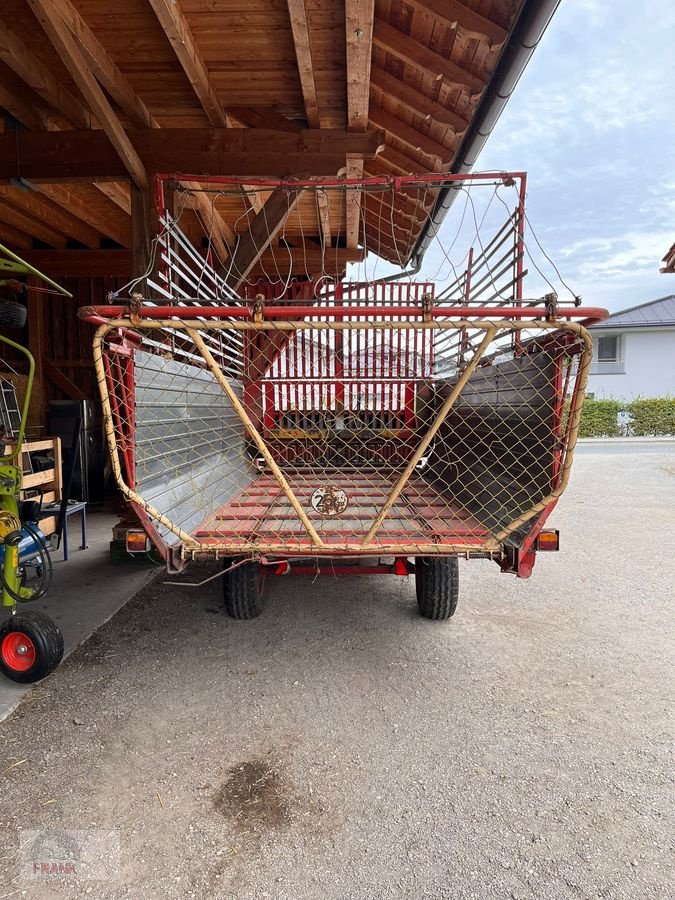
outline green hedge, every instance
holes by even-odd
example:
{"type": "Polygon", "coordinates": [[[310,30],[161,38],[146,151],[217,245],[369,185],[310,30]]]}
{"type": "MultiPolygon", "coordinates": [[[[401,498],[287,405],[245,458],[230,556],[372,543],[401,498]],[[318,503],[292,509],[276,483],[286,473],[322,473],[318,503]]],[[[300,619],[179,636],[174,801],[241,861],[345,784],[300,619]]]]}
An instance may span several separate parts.
{"type": "Polygon", "coordinates": [[[665,398],[640,398],[627,403],[624,407],[631,417],[629,428],[629,433],[636,436],[652,436],[675,435],[675,396],[665,398]]]}
{"type": "Polygon", "coordinates": [[[579,437],[612,437],[621,435],[617,421],[617,417],[622,407],[620,401],[612,400],[586,399],[582,411],[579,433],[579,437]]]}
{"type": "Polygon", "coordinates": [[[603,399],[586,399],[583,407],[579,433],[579,437],[616,437],[625,434],[632,436],[666,436],[675,435],[675,396],[664,398],[641,398],[628,402],[603,399]],[[617,417],[620,412],[626,412],[630,417],[627,427],[622,428],[618,425],[617,417]]]}

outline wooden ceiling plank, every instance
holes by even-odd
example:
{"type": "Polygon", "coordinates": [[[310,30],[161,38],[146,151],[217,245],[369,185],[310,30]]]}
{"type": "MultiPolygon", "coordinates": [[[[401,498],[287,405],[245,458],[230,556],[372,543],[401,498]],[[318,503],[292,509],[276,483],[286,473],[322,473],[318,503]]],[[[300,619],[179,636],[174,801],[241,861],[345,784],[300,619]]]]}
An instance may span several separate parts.
{"type": "Polygon", "coordinates": [[[438,23],[453,29],[459,28],[468,35],[485,39],[489,42],[490,46],[503,44],[509,32],[485,16],[473,10],[458,0],[406,0],[412,7],[430,15],[438,23]]]}
{"type": "Polygon", "coordinates": [[[129,246],[130,238],[130,224],[125,227],[120,227],[120,223],[116,223],[112,217],[101,213],[77,194],[73,187],[60,184],[44,184],[38,183],[37,186],[41,193],[73,214],[88,222],[103,234],[123,246],[129,246]]]}
{"type": "Polygon", "coordinates": [[[105,49],[78,12],[70,0],[52,0],[53,5],[77,41],[93,74],[134,125],[140,127],[159,127],[145,104],[138,96],[130,83],[113,61],[105,49]]]}
{"type": "Polygon", "coordinates": [[[304,0],[287,0],[291,26],[302,93],[304,101],[307,124],[309,128],[319,128],[321,125],[310,43],[306,9],[304,0]]]}
{"type": "Polygon", "coordinates": [[[414,150],[418,150],[429,156],[435,157],[444,162],[451,160],[455,151],[433,140],[379,107],[371,106],[369,116],[372,123],[394,137],[406,144],[414,150]]]}
{"type": "Polygon", "coordinates": [[[472,74],[465,69],[441,55],[430,50],[409,36],[381,20],[376,18],[374,27],[373,42],[376,46],[418,69],[448,83],[465,90],[473,97],[479,95],[485,86],[483,80],[472,74]]]}
{"type": "Polygon", "coordinates": [[[31,88],[52,108],[63,113],[77,128],[90,129],[93,124],[91,114],[80,100],[59,83],[58,79],[38,58],[18,36],[8,28],[6,24],[0,20],[0,58],[31,88]]]}
{"type": "Polygon", "coordinates": [[[227,118],[210,81],[209,74],[200,51],[195,41],[188,23],[177,0],[149,0],[152,7],[181,65],[212,125],[227,128],[227,118]]]}
{"type": "Polygon", "coordinates": [[[147,189],[149,182],[146,170],[132,143],[91,71],[76,40],[50,0],[28,0],[29,4],[60,56],[85,99],[97,117],[105,133],[119,155],[131,177],[139,188],[147,189]]]}
{"type": "Polygon", "coordinates": [[[240,238],[229,264],[230,271],[226,279],[230,287],[237,290],[281,229],[288,215],[297,203],[302,193],[301,189],[290,192],[285,187],[278,187],[271,194],[247,231],[240,238]]]}
{"type": "Polygon", "coordinates": [[[451,127],[458,134],[462,134],[468,126],[468,121],[456,113],[446,108],[436,101],[432,100],[409,85],[379,68],[373,68],[371,75],[371,88],[375,87],[387,96],[397,101],[409,111],[431,121],[451,127]]]}
{"type": "Polygon", "coordinates": [[[368,126],[368,116],[374,19],[374,0],[345,0],[346,46],[347,112],[347,127],[352,130],[365,131],[368,126]]]}
{"type": "MultiPolygon", "coordinates": [[[[357,133],[336,129],[306,130],[295,133],[254,129],[130,129],[127,135],[143,162],[157,171],[189,173],[195,175],[222,172],[245,177],[269,176],[271,172],[283,177],[310,171],[314,175],[333,175],[343,166],[348,153],[374,158],[384,146],[384,134],[380,131],[357,133]]],[[[17,149],[21,162],[21,175],[34,182],[90,181],[94,179],[119,181],[127,175],[126,168],[102,131],[83,131],[17,132],[0,134],[0,180],[8,181],[17,174],[17,149]]]]}

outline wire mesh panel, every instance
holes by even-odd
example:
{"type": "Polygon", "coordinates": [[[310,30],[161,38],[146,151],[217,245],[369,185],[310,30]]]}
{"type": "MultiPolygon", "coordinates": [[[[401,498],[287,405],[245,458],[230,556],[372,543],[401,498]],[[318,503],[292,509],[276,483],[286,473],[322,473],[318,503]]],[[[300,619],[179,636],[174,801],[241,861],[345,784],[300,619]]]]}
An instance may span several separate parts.
{"type": "Polygon", "coordinates": [[[540,512],[564,490],[578,422],[579,399],[590,357],[588,333],[576,323],[538,324],[539,337],[530,338],[523,323],[428,321],[423,315],[374,320],[356,314],[347,321],[327,308],[310,321],[210,321],[116,322],[98,331],[96,354],[109,439],[120,484],[129,498],[151,519],[166,544],[181,543],[186,553],[227,554],[407,553],[496,552],[502,543],[518,544],[540,512]],[[440,366],[433,353],[445,336],[450,347],[471,347],[459,360],[454,350],[440,366]],[[504,339],[519,333],[518,353],[504,354],[504,339]]]}

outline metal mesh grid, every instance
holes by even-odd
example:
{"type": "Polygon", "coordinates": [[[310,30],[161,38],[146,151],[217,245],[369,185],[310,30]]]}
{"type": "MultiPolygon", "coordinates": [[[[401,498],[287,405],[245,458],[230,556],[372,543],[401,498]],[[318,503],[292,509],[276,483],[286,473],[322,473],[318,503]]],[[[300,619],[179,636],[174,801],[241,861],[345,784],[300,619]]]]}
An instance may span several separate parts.
{"type": "Polygon", "coordinates": [[[426,554],[456,552],[498,552],[502,543],[518,545],[540,512],[565,490],[590,354],[590,340],[583,326],[568,322],[537,322],[538,337],[531,337],[532,322],[426,321],[421,306],[418,316],[389,316],[386,321],[353,314],[347,321],[327,311],[311,321],[114,321],[98,330],[95,356],[114,468],[121,488],[167,545],[180,543],[188,555],[364,553],[426,554]]]}

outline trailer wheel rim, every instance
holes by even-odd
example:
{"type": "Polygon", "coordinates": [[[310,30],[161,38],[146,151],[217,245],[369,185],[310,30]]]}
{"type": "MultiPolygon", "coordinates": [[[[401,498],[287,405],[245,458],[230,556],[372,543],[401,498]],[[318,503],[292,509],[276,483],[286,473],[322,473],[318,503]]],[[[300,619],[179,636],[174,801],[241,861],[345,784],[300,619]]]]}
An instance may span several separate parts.
{"type": "Polygon", "coordinates": [[[0,650],[0,655],[5,665],[14,671],[19,672],[25,672],[32,668],[36,661],[37,657],[37,651],[34,643],[27,635],[21,632],[15,631],[8,634],[4,637],[0,650]]]}

